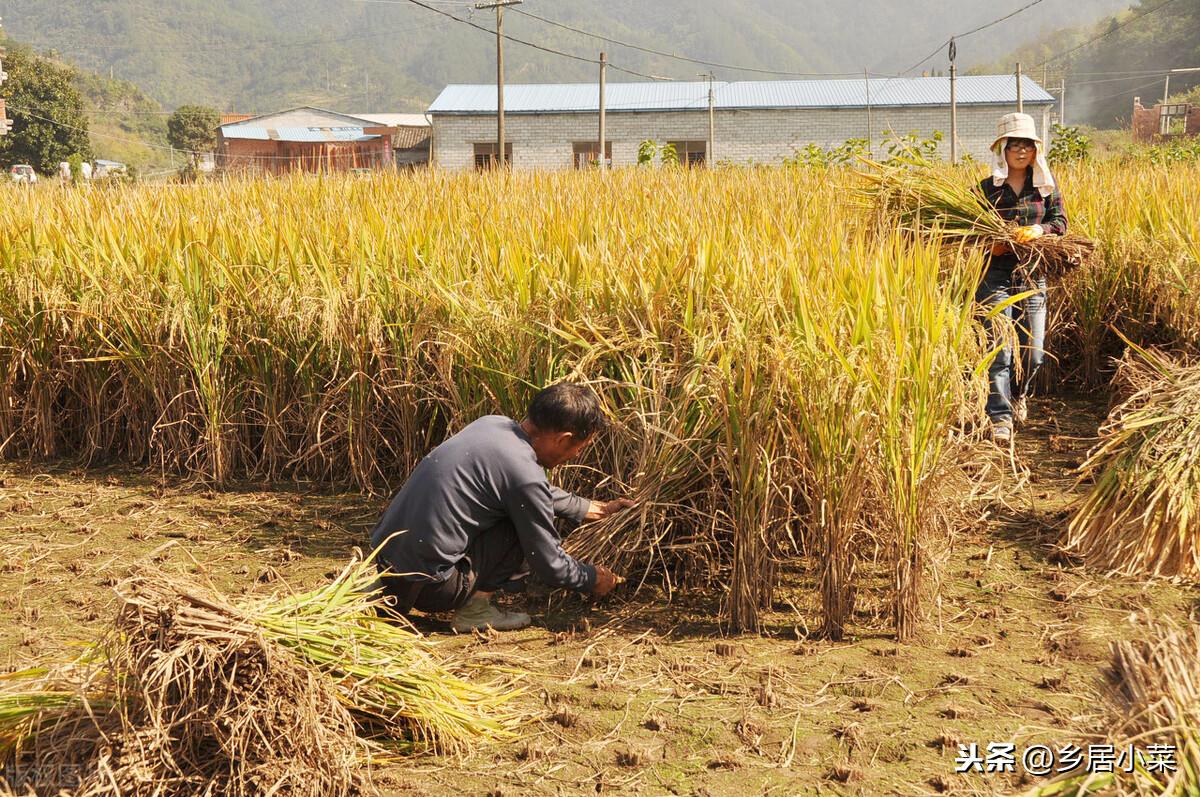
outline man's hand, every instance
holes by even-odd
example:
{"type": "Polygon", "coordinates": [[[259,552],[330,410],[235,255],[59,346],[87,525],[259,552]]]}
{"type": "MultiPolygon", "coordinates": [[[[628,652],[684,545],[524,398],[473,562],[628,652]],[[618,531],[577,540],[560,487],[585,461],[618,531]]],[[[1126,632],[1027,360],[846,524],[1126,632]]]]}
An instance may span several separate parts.
{"type": "Polygon", "coordinates": [[[602,565],[595,565],[596,575],[596,582],[591,594],[593,598],[598,599],[605,597],[623,580],[608,568],[602,565]]]}
{"type": "Polygon", "coordinates": [[[586,515],[585,520],[590,522],[608,517],[624,509],[635,506],[637,502],[630,499],[619,498],[606,503],[602,503],[594,500],[591,501],[586,515]]]}
{"type": "Polygon", "coordinates": [[[1039,225],[1021,226],[1014,232],[1013,237],[1018,243],[1027,244],[1041,237],[1044,233],[1043,228],[1039,225]]]}

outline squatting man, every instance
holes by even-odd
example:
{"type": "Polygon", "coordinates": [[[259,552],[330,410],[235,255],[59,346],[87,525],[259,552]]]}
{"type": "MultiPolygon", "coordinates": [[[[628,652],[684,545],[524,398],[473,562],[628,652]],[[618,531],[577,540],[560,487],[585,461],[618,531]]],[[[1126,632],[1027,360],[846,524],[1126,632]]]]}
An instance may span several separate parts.
{"type": "Polygon", "coordinates": [[[371,533],[384,589],[398,613],[454,611],[452,625],[457,632],[478,629],[513,630],[531,624],[528,614],[501,610],[490,602],[494,591],[519,591],[531,571],[547,584],[603,598],[618,584],[618,577],[606,567],[577,561],[562,549],[554,524],[557,517],[575,525],[601,519],[634,505],[632,500],[620,499],[602,503],[576,496],[549,484],[545,471],[578,457],[606,424],[596,395],[586,386],[561,382],[537,392],[521,422],[501,415],[483,416],[440,444],[419,463],[371,533]]]}

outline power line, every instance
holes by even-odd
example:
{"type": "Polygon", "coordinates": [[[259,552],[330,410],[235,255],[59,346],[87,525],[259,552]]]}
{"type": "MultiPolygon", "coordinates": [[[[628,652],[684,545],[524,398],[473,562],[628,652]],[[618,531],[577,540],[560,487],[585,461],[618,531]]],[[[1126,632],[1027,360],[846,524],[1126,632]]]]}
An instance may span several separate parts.
{"type": "Polygon", "coordinates": [[[1039,4],[1042,0],[1034,0],[1027,4],[1010,13],[1004,14],[1004,16],[997,19],[993,19],[989,22],[955,36],[951,36],[945,41],[938,45],[933,52],[918,61],[903,72],[899,73],[911,72],[942,51],[942,48],[945,47],[956,38],[965,38],[973,34],[978,34],[979,31],[989,29],[993,25],[997,25],[1003,22],[1007,19],[1011,19],[1021,12],[1039,4]]]}
{"type": "Polygon", "coordinates": [[[520,9],[514,8],[513,12],[565,30],[650,54],[700,65],[730,70],[776,75],[812,77],[834,77],[857,76],[858,72],[825,73],[776,70],[730,64],[705,60],[646,47],[576,27],[520,9]]]}
{"type": "Polygon", "coordinates": [[[1143,89],[1159,85],[1160,81],[1156,78],[1149,82],[1111,94],[1101,97],[1089,97],[1088,101],[1093,104],[1102,102],[1139,91],[1143,89]]]}
{"type": "MultiPolygon", "coordinates": [[[[442,9],[437,8],[422,0],[372,0],[370,1],[386,4],[399,4],[404,1],[429,10],[486,33],[495,36],[496,31],[467,19],[456,16],[442,9]]],[[[503,33],[503,39],[538,50],[570,59],[591,64],[599,64],[599,60],[577,55],[541,45],[508,35],[503,33]]],[[[646,74],[638,71],[616,65],[609,62],[608,67],[621,72],[653,80],[672,80],[671,78],[646,74]]]]}
{"type": "Polygon", "coordinates": [[[1176,1],[1177,0],[1166,0],[1145,13],[1136,15],[1071,49],[1049,58],[1038,64],[1033,69],[1040,68],[1073,53],[1122,29],[1131,23],[1149,16],[1176,1]]]}
{"type": "MultiPolygon", "coordinates": [[[[304,48],[325,44],[332,44],[434,29],[446,23],[440,21],[434,23],[379,30],[358,34],[352,34],[336,37],[287,42],[264,40],[205,45],[192,45],[173,47],[145,47],[134,44],[93,44],[87,49],[110,52],[117,51],[153,52],[162,53],[197,52],[224,52],[250,49],[281,49],[304,48]]],[[[30,44],[34,49],[62,51],[60,47],[50,44],[30,44]]]]}

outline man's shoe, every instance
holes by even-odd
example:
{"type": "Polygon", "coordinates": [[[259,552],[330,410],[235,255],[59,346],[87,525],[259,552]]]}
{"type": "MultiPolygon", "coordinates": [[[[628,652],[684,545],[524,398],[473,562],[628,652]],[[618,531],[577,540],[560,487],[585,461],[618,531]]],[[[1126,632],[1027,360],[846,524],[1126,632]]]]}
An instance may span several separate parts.
{"type": "Polygon", "coordinates": [[[993,442],[999,445],[1007,445],[1011,443],[1013,435],[1013,428],[1011,419],[1001,419],[992,421],[991,428],[991,437],[993,442]]]}
{"type": "Polygon", "coordinates": [[[493,605],[488,597],[472,596],[454,615],[451,622],[452,628],[459,633],[485,629],[489,627],[497,631],[515,630],[529,626],[531,622],[530,615],[519,612],[506,612],[493,605]]]}
{"type": "Polygon", "coordinates": [[[1028,403],[1026,397],[1019,397],[1011,402],[1014,421],[1018,424],[1025,424],[1028,418],[1028,403]]]}

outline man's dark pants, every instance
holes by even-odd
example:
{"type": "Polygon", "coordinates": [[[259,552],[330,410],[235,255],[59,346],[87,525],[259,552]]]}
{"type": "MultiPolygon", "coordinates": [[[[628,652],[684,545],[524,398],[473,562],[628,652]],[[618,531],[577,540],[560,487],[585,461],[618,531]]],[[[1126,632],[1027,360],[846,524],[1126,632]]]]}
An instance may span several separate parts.
{"type": "MultiPolygon", "coordinates": [[[[385,593],[396,601],[394,609],[403,615],[414,608],[423,612],[443,612],[460,608],[474,592],[519,591],[528,572],[522,549],[513,526],[509,521],[503,521],[496,526],[481,533],[470,543],[464,556],[451,571],[444,582],[414,581],[395,576],[381,575],[385,593]]],[[[394,565],[389,568],[392,572],[405,572],[400,566],[394,565]]],[[[387,565],[381,562],[381,570],[387,565]]]]}

